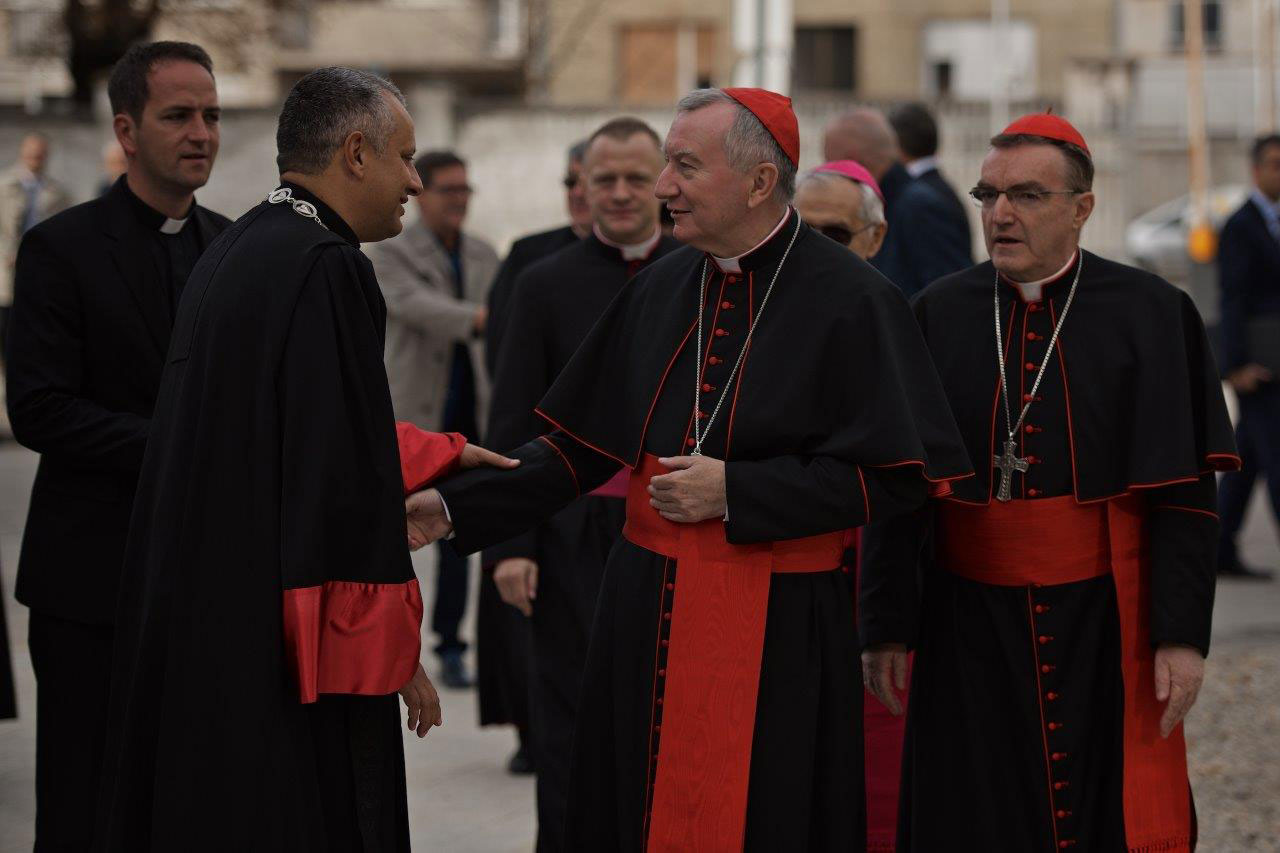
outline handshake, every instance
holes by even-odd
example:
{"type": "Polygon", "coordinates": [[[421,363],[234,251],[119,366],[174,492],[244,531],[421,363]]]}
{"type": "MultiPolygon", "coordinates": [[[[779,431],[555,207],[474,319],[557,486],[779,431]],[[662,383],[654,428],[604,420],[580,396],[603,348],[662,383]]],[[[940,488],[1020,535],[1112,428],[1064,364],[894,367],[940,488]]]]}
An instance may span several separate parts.
{"type": "MultiPolygon", "coordinates": [[[[453,529],[452,524],[440,493],[433,487],[411,494],[405,502],[408,543],[410,550],[416,550],[450,535],[453,529]]],[[[483,466],[511,469],[519,466],[519,460],[509,458],[472,444],[468,443],[461,452],[458,464],[460,469],[468,469],[483,466]]]]}

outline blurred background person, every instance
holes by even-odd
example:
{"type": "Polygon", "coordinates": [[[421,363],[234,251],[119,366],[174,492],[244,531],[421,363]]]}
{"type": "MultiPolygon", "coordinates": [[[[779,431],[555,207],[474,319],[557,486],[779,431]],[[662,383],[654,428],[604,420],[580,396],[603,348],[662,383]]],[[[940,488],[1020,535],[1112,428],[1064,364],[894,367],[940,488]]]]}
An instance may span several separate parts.
{"type": "MultiPolygon", "coordinates": [[[[518,747],[508,761],[508,770],[515,774],[529,774],[535,770],[529,735],[530,717],[530,647],[532,641],[528,619],[515,608],[503,602],[491,579],[492,565],[482,561],[483,582],[479,585],[476,630],[479,725],[513,725],[517,732],[518,747]]],[[[582,174],[582,161],[588,142],[582,139],[569,147],[562,185],[569,224],[516,239],[498,271],[488,296],[489,313],[485,333],[485,362],[489,377],[496,376],[498,359],[510,313],[510,301],[517,278],[531,264],[581,240],[591,232],[591,216],[586,201],[586,186],[582,174]]]]}
{"type": "Polygon", "coordinates": [[[1221,302],[1222,371],[1240,401],[1236,440],[1243,465],[1240,471],[1223,474],[1219,492],[1221,527],[1218,564],[1219,576],[1269,580],[1273,573],[1248,566],[1241,561],[1236,542],[1258,474],[1265,478],[1274,515],[1280,520],[1280,386],[1276,385],[1277,356],[1280,352],[1280,133],[1258,137],[1251,149],[1253,188],[1242,206],[1231,216],[1222,229],[1218,256],[1221,302]]]}
{"type": "MultiPolygon", "coordinates": [[[[487,441],[513,449],[549,431],[550,425],[533,411],[605,309],[636,273],[681,244],[661,233],[655,185],[664,164],[659,136],[640,119],[624,117],[607,122],[591,136],[583,164],[587,200],[594,224],[591,235],[528,267],[517,279],[510,302],[513,320],[508,329],[496,374],[487,441]]],[[[589,637],[606,561],[624,526],[626,469],[611,481],[527,533],[484,552],[484,563],[494,565],[493,585],[505,603],[531,618],[533,659],[531,724],[537,780],[538,850],[547,853],[566,849],[564,827],[569,790],[570,758],[589,637]]]]}
{"type": "Polygon", "coordinates": [[[104,145],[102,152],[102,175],[97,188],[97,195],[104,195],[109,191],[116,181],[127,170],[128,162],[123,150],[117,141],[113,140],[104,145]]]}
{"type": "Polygon", "coordinates": [[[872,263],[909,298],[937,278],[966,268],[973,263],[967,225],[962,235],[956,229],[947,198],[927,183],[913,179],[903,163],[896,134],[885,115],[877,109],[863,107],[838,116],[827,125],[824,137],[824,155],[827,161],[854,160],[867,168],[880,186],[885,201],[888,235],[872,263]]]}
{"type": "Polygon", "coordinates": [[[89,850],[105,736],[117,602],[128,528],[176,307],[188,277],[202,251],[230,222],[196,203],[194,192],[207,183],[218,151],[220,109],[210,58],[200,46],[179,41],[135,45],[115,66],[107,86],[116,132],[130,165],[106,196],[78,205],[30,229],[17,257],[7,368],[9,414],[17,441],[41,454],[23,537],[15,594],[29,609],[28,643],[36,679],[36,850],[89,850]]]}
{"type": "Polygon", "coordinates": [[[798,184],[794,204],[802,219],[811,226],[852,251],[862,259],[869,260],[876,255],[884,241],[887,231],[883,198],[878,184],[867,169],[855,161],[845,160],[825,163],[805,175],[798,184]]]}
{"type": "MultiPolygon", "coordinates": [[[[482,340],[487,318],[486,298],[499,264],[495,250],[485,241],[462,231],[472,193],[465,162],[453,151],[428,151],[414,161],[424,189],[416,199],[421,217],[395,238],[367,247],[387,305],[386,365],[396,419],[410,422],[424,430],[461,433],[472,443],[478,443],[479,427],[486,415],[488,384],[482,365],[482,340]]],[[[465,610],[468,580],[467,561],[441,542],[431,628],[439,637],[435,652],[440,659],[442,684],[455,689],[473,686],[463,658],[467,647],[458,634],[465,610]]]]}
{"type": "Polygon", "coordinates": [[[0,175],[0,362],[4,356],[8,334],[7,330],[13,297],[13,271],[19,244],[24,234],[36,224],[71,205],[70,196],[60,184],[46,174],[50,153],[50,140],[43,133],[30,133],[21,141],[17,162],[0,175]]]}
{"type": "MultiPolygon", "coordinates": [[[[911,178],[928,185],[947,201],[948,210],[945,219],[948,229],[948,240],[958,243],[962,238],[966,246],[973,245],[968,215],[969,205],[962,201],[954,186],[941,172],[938,156],[940,134],[934,115],[924,104],[913,102],[898,105],[889,111],[888,119],[897,137],[902,162],[911,178]]],[[[972,262],[971,253],[968,260],[972,262]]]]}
{"type": "Polygon", "coordinates": [[[519,238],[512,245],[493,283],[488,299],[489,315],[485,336],[485,352],[486,366],[491,376],[495,374],[498,354],[509,317],[506,309],[516,278],[529,265],[587,236],[591,230],[591,215],[586,199],[586,188],[582,175],[583,161],[588,141],[582,139],[568,148],[565,174],[562,180],[569,223],[560,227],[519,238]]]}

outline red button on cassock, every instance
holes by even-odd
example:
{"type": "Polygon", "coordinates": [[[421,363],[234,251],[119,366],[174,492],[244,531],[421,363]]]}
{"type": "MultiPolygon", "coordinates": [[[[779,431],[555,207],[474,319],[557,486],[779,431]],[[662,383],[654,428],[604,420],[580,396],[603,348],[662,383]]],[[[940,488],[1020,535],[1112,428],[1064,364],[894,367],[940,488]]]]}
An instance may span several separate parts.
{"type": "Polygon", "coordinates": [[[669,640],[665,639],[661,640],[661,645],[664,649],[669,647],[669,640]]]}
{"type": "Polygon", "coordinates": [[[736,283],[738,280],[738,276],[734,275],[727,276],[727,281],[730,283],[736,283]]]}
{"type": "Polygon", "coordinates": [[[721,328],[716,328],[714,334],[718,337],[724,337],[729,333],[725,329],[721,328]]]}
{"type": "Polygon", "coordinates": [[[1039,644],[1044,645],[1048,644],[1052,638],[1046,635],[1039,635],[1038,640],[1039,644]]]}
{"type": "Polygon", "coordinates": [[[663,697],[657,697],[656,700],[656,704],[661,705],[663,704],[663,697]]]}
{"type": "Polygon", "coordinates": [[[715,386],[708,383],[705,383],[701,386],[704,393],[709,393],[715,390],[715,386]]]}
{"type": "Polygon", "coordinates": [[[668,582],[665,586],[668,591],[674,590],[674,583],[672,582],[668,582]]]}
{"type": "Polygon", "coordinates": [[[1052,672],[1055,668],[1055,666],[1046,664],[1041,666],[1041,672],[1046,674],[1052,672]]]}
{"type": "Polygon", "coordinates": [[[1024,431],[1028,434],[1034,434],[1036,431],[1036,427],[1029,424],[1024,427],[1024,431]]]}
{"type": "Polygon", "coordinates": [[[1049,722],[1047,728],[1051,731],[1055,731],[1061,727],[1061,725],[1055,722],[1049,722]]]}
{"type": "Polygon", "coordinates": [[[1059,791],[1067,787],[1067,783],[1063,782],[1055,782],[1053,786],[1055,791],[1059,791]]]}
{"type": "Polygon", "coordinates": [[[658,670],[657,674],[659,678],[664,678],[666,674],[665,668],[663,668],[658,670]]]}
{"type": "Polygon", "coordinates": [[[663,614],[663,619],[667,621],[670,621],[672,616],[671,612],[668,611],[663,614]]]}
{"type": "Polygon", "coordinates": [[[1022,398],[1024,403],[1027,402],[1032,402],[1033,398],[1032,394],[1028,393],[1025,393],[1022,398]]]}
{"type": "Polygon", "coordinates": [[[1028,332],[1027,337],[1028,340],[1034,341],[1038,339],[1038,336],[1033,332],[1028,332]]]}
{"type": "Polygon", "coordinates": [[[1036,369],[1036,365],[1031,362],[1027,362],[1023,365],[1027,371],[1033,371],[1036,369]]]}
{"type": "Polygon", "coordinates": [[[1051,691],[1046,694],[1047,701],[1056,701],[1057,698],[1059,698],[1059,694],[1055,692],[1051,691]]]}
{"type": "Polygon", "coordinates": [[[1028,496],[1033,498],[1039,496],[1039,490],[1033,488],[1028,490],[1028,496]]]}
{"type": "Polygon", "coordinates": [[[734,304],[726,300],[721,303],[721,308],[727,310],[734,308],[734,304]]]}
{"type": "Polygon", "coordinates": [[[1033,313],[1040,311],[1041,307],[1039,303],[1033,303],[1028,306],[1028,312],[1033,313]]]}
{"type": "Polygon", "coordinates": [[[710,356],[708,359],[708,363],[711,365],[717,365],[722,363],[722,359],[715,356],[710,356]]]}
{"type": "Polygon", "coordinates": [[[704,419],[708,418],[708,414],[706,412],[700,411],[699,411],[697,415],[698,419],[704,419]]]}
{"type": "Polygon", "coordinates": [[[1034,612],[1037,614],[1041,614],[1045,612],[1048,608],[1043,605],[1036,605],[1034,608],[1034,612]]]}
{"type": "Polygon", "coordinates": [[[689,447],[693,447],[697,444],[693,438],[687,438],[685,444],[689,447]]]}

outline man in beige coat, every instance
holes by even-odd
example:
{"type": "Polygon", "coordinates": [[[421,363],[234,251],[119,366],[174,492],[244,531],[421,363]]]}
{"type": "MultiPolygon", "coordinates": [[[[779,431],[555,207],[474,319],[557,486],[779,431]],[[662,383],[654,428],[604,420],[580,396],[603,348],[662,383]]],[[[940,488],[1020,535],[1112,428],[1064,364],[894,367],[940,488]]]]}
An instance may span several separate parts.
{"type": "MultiPolygon", "coordinates": [[[[43,133],[30,133],[22,139],[17,163],[0,174],[0,364],[3,364],[7,337],[9,312],[13,297],[13,272],[18,246],[24,233],[36,224],[71,205],[71,198],[63,187],[45,174],[50,148],[50,141],[43,133]]],[[[7,435],[9,430],[4,406],[0,405],[0,436],[7,435]]],[[[0,375],[0,403],[4,397],[4,383],[0,375]]]]}
{"type": "MultiPolygon", "coordinates": [[[[385,359],[395,417],[431,431],[460,432],[474,442],[487,415],[488,377],[484,374],[482,338],[487,317],[486,298],[500,261],[491,245],[462,231],[471,193],[464,161],[450,151],[431,151],[420,156],[415,163],[424,188],[417,198],[421,218],[395,238],[365,248],[373,264],[388,308],[385,359]]],[[[431,628],[440,636],[436,651],[441,660],[443,684],[455,688],[472,686],[461,657],[466,648],[457,633],[466,606],[467,561],[442,544],[431,628]]]]}

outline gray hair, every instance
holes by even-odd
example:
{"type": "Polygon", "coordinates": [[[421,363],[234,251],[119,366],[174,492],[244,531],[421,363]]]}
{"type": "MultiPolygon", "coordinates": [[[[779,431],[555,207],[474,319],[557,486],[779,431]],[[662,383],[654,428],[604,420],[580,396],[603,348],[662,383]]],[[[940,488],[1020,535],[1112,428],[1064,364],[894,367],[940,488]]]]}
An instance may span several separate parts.
{"type": "Polygon", "coordinates": [[[676,115],[688,113],[719,103],[730,103],[736,108],[736,116],[724,139],[724,150],[731,167],[742,173],[760,163],[766,162],[776,166],[778,178],[773,197],[781,203],[789,203],[794,195],[797,168],[761,121],[749,110],[720,89],[707,88],[694,90],[682,98],[676,106],[676,115]]]}
{"type": "Polygon", "coordinates": [[[876,225],[887,224],[883,202],[870,186],[837,173],[816,171],[812,171],[805,174],[799,183],[800,187],[812,184],[833,184],[837,182],[846,182],[854,184],[859,191],[861,200],[858,211],[859,218],[863,225],[876,225]]]}
{"type": "Polygon", "coordinates": [[[318,69],[306,75],[293,86],[285,100],[279,119],[276,138],[278,171],[313,175],[324,171],[350,134],[357,131],[363,132],[376,152],[384,151],[395,128],[395,113],[384,97],[389,94],[404,107],[405,99],[399,89],[389,81],[368,72],[335,66],[318,69]]]}

